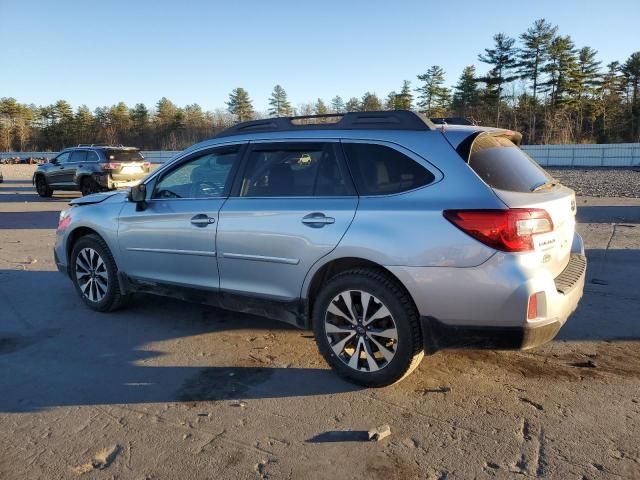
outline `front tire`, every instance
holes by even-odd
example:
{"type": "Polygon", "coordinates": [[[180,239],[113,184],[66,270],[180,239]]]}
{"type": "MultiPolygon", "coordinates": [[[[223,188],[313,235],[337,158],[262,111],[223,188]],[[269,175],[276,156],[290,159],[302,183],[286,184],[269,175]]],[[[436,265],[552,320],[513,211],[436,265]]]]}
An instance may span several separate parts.
{"type": "Polygon", "coordinates": [[[75,287],[85,304],[91,309],[102,312],[113,311],[125,305],[128,297],[121,293],[118,281],[116,264],[110,251],[103,239],[96,235],[87,235],[79,239],[73,247],[70,259],[70,273],[75,287]]]}
{"type": "Polygon", "coordinates": [[[330,279],[322,288],[315,302],[312,315],[315,339],[321,354],[337,373],[351,382],[368,387],[388,386],[405,378],[418,366],[424,355],[424,348],[417,310],[409,295],[396,280],[382,270],[360,268],[343,272],[330,279]]]}
{"type": "Polygon", "coordinates": [[[53,190],[49,187],[44,176],[45,175],[38,175],[35,182],[36,186],[36,190],[39,196],[45,198],[49,198],[53,195],[53,190]]]}

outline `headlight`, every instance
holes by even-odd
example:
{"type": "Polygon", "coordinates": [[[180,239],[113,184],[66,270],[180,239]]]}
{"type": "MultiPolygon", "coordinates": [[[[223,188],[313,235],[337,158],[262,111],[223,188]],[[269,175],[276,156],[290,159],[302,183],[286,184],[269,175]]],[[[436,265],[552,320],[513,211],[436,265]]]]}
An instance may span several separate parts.
{"type": "Polygon", "coordinates": [[[61,231],[65,229],[69,226],[71,219],[70,215],[69,214],[71,210],[71,208],[70,208],[60,212],[59,221],[57,229],[59,231],[61,231]]]}

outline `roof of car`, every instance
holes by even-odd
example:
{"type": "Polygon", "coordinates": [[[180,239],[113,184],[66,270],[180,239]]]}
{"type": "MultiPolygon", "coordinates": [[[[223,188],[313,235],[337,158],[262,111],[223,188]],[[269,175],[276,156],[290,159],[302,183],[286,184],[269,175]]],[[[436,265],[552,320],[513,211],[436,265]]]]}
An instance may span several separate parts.
{"type": "Polygon", "coordinates": [[[435,126],[428,118],[416,112],[404,110],[387,111],[352,112],[337,114],[331,114],[285,117],[279,117],[255,120],[239,123],[219,133],[215,138],[235,136],[256,133],[305,131],[314,130],[395,130],[428,131],[434,130],[435,126]]]}
{"type": "Polygon", "coordinates": [[[120,144],[80,144],[74,147],[69,147],[64,150],[84,149],[99,150],[107,149],[112,150],[140,150],[136,147],[127,147],[120,144]]]}

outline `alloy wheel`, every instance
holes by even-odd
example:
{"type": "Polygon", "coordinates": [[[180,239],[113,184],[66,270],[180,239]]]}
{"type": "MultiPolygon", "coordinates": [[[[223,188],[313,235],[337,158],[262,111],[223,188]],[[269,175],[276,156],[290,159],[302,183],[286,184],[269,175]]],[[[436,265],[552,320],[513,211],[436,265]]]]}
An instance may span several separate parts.
{"type": "Polygon", "coordinates": [[[100,302],[107,293],[109,282],[108,274],[105,263],[97,251],[91,248],[83,248],[77,255],[75,263],[75,269],[77,282],[81,292],[90,302],[100,302]]]}
{"type": "Polygon", "coordinates": [[[328,342],[335,355],[348,366],[355,370],[365,372],[375,372],[387,366],[395,356],[398,344],[398,330],[393,316],[388,308],[375,296],[361,290],[347,290],[336,295],[329,304],[325,314],[324,327],[328,342]]]}

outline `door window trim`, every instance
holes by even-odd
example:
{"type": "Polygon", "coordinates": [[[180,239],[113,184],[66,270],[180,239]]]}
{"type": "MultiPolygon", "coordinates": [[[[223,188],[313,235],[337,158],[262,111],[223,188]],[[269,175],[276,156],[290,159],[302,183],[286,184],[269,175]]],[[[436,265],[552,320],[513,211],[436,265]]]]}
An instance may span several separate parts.
{"type": "Polygon", "coordinates": [[[276,199],[341,199],[358,197],[357,191],[348,167],[346,159],[340,143],[340,139],[334,138],[281,138],[277,139],[265,139],[249,141],[230,193],[229,198],[248,200],[252,200],[259,199],[263,200],[276,199]],[[321,196],[314,195],[304,196],[240,196],[240,191],[242,187],[242,183],[247,169],[251,153],[256,149],[272,146],[276,150],[278,143],[292,144],[305,143],[319,144],[326,143],[338,144],[336,149],[335,147],[336,159],[345,176],[345,180],[348,184],[347,187],[352,193],[347,195],[321,196]]]}
{"type": "MultiPolygon", "coordinates": [[[[406,156],[428,170],[434,177],[433,181],[425,185],[422,185],[411,189],[393,193],[370,195],[363,195],[358,192],[359,198],[378,198],[389,197],[407,194],[422,189],[430,187],[440,182],[444,177],[443,172],[425,158],[409,149],[399,144],[390,141],[376,140],[344,138],[340,140],[341,146],[351,143],[377,145],[388,147],[406,156]]],[[[352,177],[354,176],[352,168],[345,152],[341,149],[345,161],[352,177]]],[[[352,178],[353,182],[355,186],[355,179],[352,178]]]]}
{"type": "Polygon", "coordinates": [[[147,202],[161,201],[165,202],[168,201],[201,200],[214,200],[228,198],[234,181],[247,149],[247,141],[240,143],[231,143],[205,147],[191,152],[168,165],[159,172],[150,178],[145,183],[146,186],[152,188],[147,188],[147,202]],[[219,150],[228,149],[238,147],[238,158],[233,164],[226,182],[221,196],[201,198],[203,197],[173,198],[153,198],[157,184],[164,178],[186,163],[219,150]]]}

